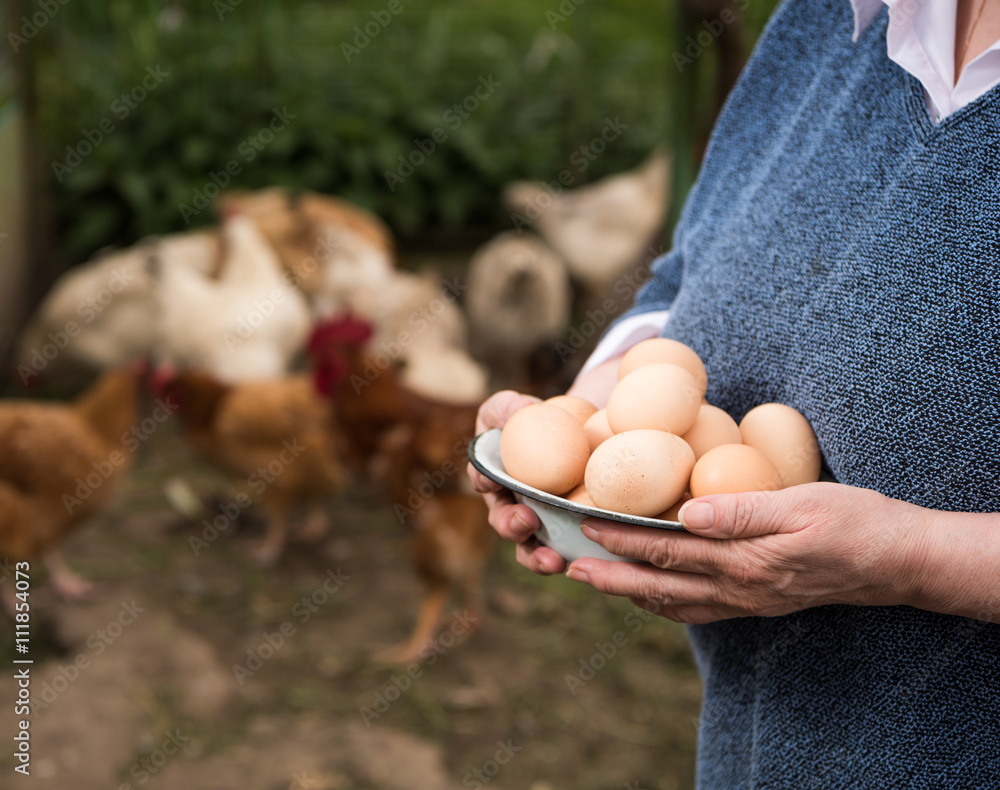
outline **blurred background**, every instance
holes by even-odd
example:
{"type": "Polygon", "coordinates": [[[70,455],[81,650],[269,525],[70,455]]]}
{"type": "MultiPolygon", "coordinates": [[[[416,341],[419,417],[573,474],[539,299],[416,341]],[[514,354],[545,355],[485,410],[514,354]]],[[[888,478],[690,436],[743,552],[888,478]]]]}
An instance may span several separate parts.
{"type": "MultiPolygon", "coordinates": [[[[32,559],[32,777],[39,787],[338,788],[690,788],[701,689],[683,629],[567,581],[526,574],[470,508],[449,458],[432,460],[421,427],[468,440],[470,408],[497,387],[512,386],[546,397],[564,391],[604,327],[624,310],[668,236],[694,180],[713,120],[775,4],[772,0],[564,0],[494,3],[219,0],[208,2],[4,0],[0,70],[0,344],[7,414],[25,399],[58,407],[128,364],[137,383],[100,407],[124,421],[126,462],[81,498],[76,474],[35,487],[51,499],[74,495],[94,506],[87,520],[55,526],[50,540],[19,542],[10,536],[39,527],[30,509],[0,527],[0,555],[45,554],[57,544],[77,576],[93,583],[86,596],[32,559]],[[338,460],[320,500],[330,530],[275,545],[275,522],[312,524],[294,488],[287,508],[252,480],[318,410],[335,425],[322,448],[338,460]],[[239,390],[249,405],[242,419],[256,430],[278,411],[292,415],[250,467],[240,466],[252,453],[208,417],[239,390]],[[371,416],[372,394],[391,380],[395,412],[371,416]],[[345,369],[361,375],[353,396],[337,384],[345,369]],[[255,381],[283,378],[289,390],[257,391],[255,381]],[[453,546],[465,574],[438,566],[453,546]],[[211,383],[185,381],[183,371],[209,372],[211,383]]],[[[16,658],[13,622],[4,620],[2,660],[16,658]]],[[[313,460],[280,461],[285,482],[313,460]]],[[[18,718],[5,706],[2,729],[12,735],[18,718]]],[[[101,449],[83,469],[89,473],[114,450],[101,449]]],[[[0,769],[18,765],[6,739],[0,769]]],[[[16,686],[5,671],[0,686],[15,698],[16,686]]],[[[14,586],[8,561],[0,588],[14,586]]]]}

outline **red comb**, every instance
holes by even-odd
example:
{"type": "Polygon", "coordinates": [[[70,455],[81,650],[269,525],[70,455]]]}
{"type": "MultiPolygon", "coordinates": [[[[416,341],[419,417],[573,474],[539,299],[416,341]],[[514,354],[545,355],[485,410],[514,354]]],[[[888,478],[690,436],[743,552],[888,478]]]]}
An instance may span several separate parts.
{"type": "Polygon", "coordinates": [[[373,334],[373,328],[369,323],[348,312],[335,318],[320,322],[315,327],[310,337],[308,347],[310,352],[315,352],[329,345],[346,345],[359,346],[365,343],[373,334]]]}

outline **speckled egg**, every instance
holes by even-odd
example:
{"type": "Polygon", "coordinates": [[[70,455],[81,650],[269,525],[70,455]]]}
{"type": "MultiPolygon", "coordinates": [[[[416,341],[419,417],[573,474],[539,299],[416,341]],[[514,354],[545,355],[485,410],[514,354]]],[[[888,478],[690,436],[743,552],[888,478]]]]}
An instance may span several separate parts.
{"type": "Polygon", "coordinates": [[[694,462],[693,452],[681,438],[675,435],[653,430],[634,430],[618,434],[606,440],[593,453],[587,465],[585,479],[587,492],[597,507],[625,514],[654,517],[680,498],[685,491],[694,462]]]}

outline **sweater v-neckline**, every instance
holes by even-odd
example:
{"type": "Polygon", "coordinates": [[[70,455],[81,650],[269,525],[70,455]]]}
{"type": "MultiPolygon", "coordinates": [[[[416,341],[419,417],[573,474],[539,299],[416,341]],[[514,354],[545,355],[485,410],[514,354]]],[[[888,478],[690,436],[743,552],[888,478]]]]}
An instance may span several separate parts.
{"type": "Polygon", "coordinates": [[[936,124],[932,122],[924,97],[924,89],[919,80],[910,73],[900,67],[905,81],[904,89],[907,112],[912,127],[919,140],[926,144],[946,134],[954,127],[962,124],[969,118],[979,114],[991,105],[997,104],[1000,99],[1000,82],[971,102],[958,109],[936,124]]]}

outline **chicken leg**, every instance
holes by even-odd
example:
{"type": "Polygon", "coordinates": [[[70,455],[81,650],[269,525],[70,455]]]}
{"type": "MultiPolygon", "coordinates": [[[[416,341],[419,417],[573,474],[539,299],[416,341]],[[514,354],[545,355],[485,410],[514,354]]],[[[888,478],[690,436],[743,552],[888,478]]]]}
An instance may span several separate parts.
{"type": "Polygon", "coordinates": [[[54,547],[43,556],[43,563],[50,574],[51,582],[55,590],[64,598],[71,601],[79,601],[87,599],[93,591],[94,587],[92,583],[73,572],[59,549],[54,547]]]}
{"type": "Polygon", "coordinates": [[[403,642],[379,652],[375,657],[378,661],[389,664],[407,664],[418,660],[422,651],[434,638],[445,605],[448,599],[450,590],[447,585],[437,585],[428,591],[421,604],[416,623],[410,637],[403,642]]]}

